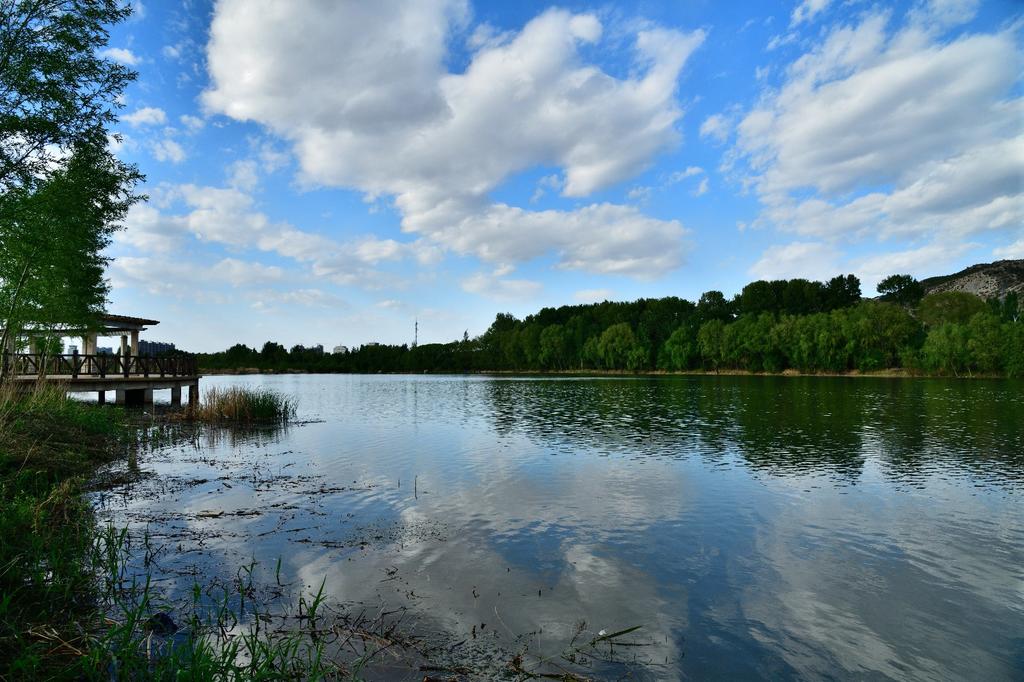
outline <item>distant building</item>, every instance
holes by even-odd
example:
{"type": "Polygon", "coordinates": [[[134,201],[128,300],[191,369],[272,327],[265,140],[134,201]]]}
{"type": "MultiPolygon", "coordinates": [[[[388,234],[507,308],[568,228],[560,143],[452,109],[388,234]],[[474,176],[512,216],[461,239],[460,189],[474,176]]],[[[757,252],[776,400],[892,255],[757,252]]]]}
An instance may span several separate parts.
{"type": "Polygon", "coordinates": [[[176,349],[175,344],[171,343],[154,341],[140,340],[139,343],[138,355],[151,357],[175,353],[176,349]]]}
{"type": "Polygon", "coordinates": [[[113,355],[114,351],[112,347],[96,347],[96,354],[103,355],[113,355]]]}
{"type": "Polygon", "coordinates": [[[324,348],[322,344],[318,344],[308,349],[316,354],[320,355],[324,355],[324,348]]]}
{"type": "Polygon", "coordinates": [[[348,353],[348,347],[343,345],[338,345],[334,347],[332,352],[335,354],[344,354],[348,353]]]}
{"type": "Polygon", "coordinates": [[[74,354],[79,352],[79,348],[77,345],[73,344],[69,344],[67,348],[67,353],[70,354],[74,354]]]}

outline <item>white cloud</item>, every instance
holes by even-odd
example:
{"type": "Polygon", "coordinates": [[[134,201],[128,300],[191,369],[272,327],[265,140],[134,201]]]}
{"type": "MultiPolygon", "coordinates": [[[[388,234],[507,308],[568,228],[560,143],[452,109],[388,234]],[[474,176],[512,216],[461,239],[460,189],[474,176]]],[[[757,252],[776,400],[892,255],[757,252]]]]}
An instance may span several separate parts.
{"type": "Polygon", "coordinates": [[[1019,178],[1024,149],[1020,135],[1024,101],[1015,92],[1024,63],[1012,33],[975,34],[942,43],[937,32],[921,27],[958,21],[973,14],[973,4],[949,1],[918,5],[901,31],[887,31],[891,19],[887,13],[868,14],[856,25],[833,28],[818,46],[789,65],[786,81],[779,90],[765,92],[759,105],[742,119],[732,157],[746,162],[748,181],[757,191],[765,208],[757,224],[770,223],[786,231],[829,238],[962,237],[984,230],[1005,229],[1024,221],[1024,192],[1019,178]]]}
{"type": "Polygon", "coordinates": [[[185,184],[154,188],[150,203],[132,206],[125,220],[126,229],[115,236],[117,243],[134,247],[147,254],[160,254],[167,260],[181,250],[186,239],[193,238],[203,242],[221,244],[233,249],[255,249],[276,254],[307,265],[311,274],[338,284],[357,285],[367,288],[399,287],[404,285],[399,278],[388,276],[370,267],[384,261],[412,258],[422,264],[437,262],[436,248],[419,240],[403,243],[388,239],[383,240],[368,236],[345,244],[321,235],[301,230],[286,222],[275,222],[257,208],[252,195],[238,187],[222,188],[185,184]]]}
{"type": "Polygon", "coordinates": [[[799,277],[824,281],[840,273],[854,273],[859,277],[865,292],[871,292],[880,280],[891,274],[908,273],[921,278],[948,271],[963,254],[979,246],[972,242],[935,242],[913,249],[886,252],[866,257],[844,258],[839,250],[832,244],[825,242],[793,242],[785,245],[775,245],[766,249],[762,256],[748,271],[752,276],[763,279],[787,279],[799,277]]]}
{"type": "Polygon", "coordinates": [[[327,8],[304,1],[282,5],[226,0],[217,5],[207,52],[211,86],[202,96],[207,109],[241,120],[258,121],[292,142],[306,183],[355,188],[371,196],[394,195],[404,231],[418,233],[449,249],[496,261],[528,259],[556,250],[565,254],[560,265],[589,271],[658,274],[679,264],[680,244],[670,245],[668,259],[661,248],[652,261],[650,239],[663,248],[666,235],[679,242],[683,232],[678,223],[644,218],[629,208],[595,204],[572,211],[536,213],[491,202],[488,195],[511,175],[541,164],[561,168],[561,194],[579,198],[627,179],[648,166],[656,154],[678,143],[676,124],[683,113],[675,98],[677,77],[690,54],[702,43],[705,33],[648,28],[635,33],[632,76],[619,79],[585,62],[578,48],[601,40],[602,26],[594,15],[548,10],[512,36],[480,42],[463,73],[450,73],[444,68],[448,35],[468,18],[467,4],[459,1],[340,3],[327,8]],[[607,219],[615,212],[631,212],[627,224],[607,219]],[[595,215],[606,218],[595,229],[587,220],[595,215]],[[551,224],[556,218],[575,230],[551,224]],[[516,237],[527,232],[533,242],[516,237]]]}
{"type": "Polygon", "coordinates": [[[801,277],[809,279],[824,280],[834,276],[839,270],[839,251],[829,244],[816,242],[794,242],[784,245],[777,245],[769,247],[762,256],[749,270],[749,274],[760,279],[772,280],[777,279],[788,279],[801,277]]]}
{"type": "Polygon", "coordinates": [[[259,183],[259,170],[256,161],[249,159],[238,160],[229,165],[228,169],[228,184],[232,187],[247,192],[253,191],[259,183]]]}
{"type": "Polygon", "coordinates": [[[165,139],[151,143],[150,149],[155,159],[162,162],[180,163],[185,160],[186,156],[185,151],[181,145],[175,141],[170,139],[165,139]]]}
{"type": "Polygon", "coordinates": [[[872,291],[880,280],[892,274],[910,274],[918,278],[922,278],[949,271],[961,255],[979,246],[974,243],[950,243],[938,242],[914,249],[884,253],[851,261],[847,271],[856,272],[861,279],[863,291],[872,291]]]}
{"type": "Polygon", "coordinates": [[[110,274],[114,285],[118,287],[137,286],[155,294],[172,295],[178,297],[189,296],[198,289],[190,284],[202,282],[208,287],[215,284],[224,284],[236,288],[280,280],[284,274],[281,268],[250,261],[226,258],[214,263],[202,264],[177,259],[173,260],[148,257],[119,256],[110,263],[110,274]]]}
{"type": "Polygon", "coordinates": [[[580,290],[574,293],[574,299],[579,302],[584,303],[595,303],[614,299],[614,292],[609,289],[586,289],[580,290]]]}
{"type": "Polygon", "coordinates": [[[998,259],[1020,259],[1024,258],[1024,236],[1016,241],[1003,247],[996,248],[993,252],[993,256],[998,259]]]}
{"type": "Polygon", "coordinates": [[[190,132],[197,132],[205,126],[205,122],[202,118],[190,115],[182,115],[179,119],[183,126],[190,132]]]}
{"type": "Polygon", "coordinates": [[[346,307],[344,300],[335,295],[316,288],[302,288],[283,291],[267,289],[254,291],[247,295],[253,302],[252,307],[263,312],[270,312],[273,305],[300,306],[310,308],[333,308],[346,307]]]}
{"type": "Polygon", "coordinates": [[[709,181],[707,177],[701,178],[701,180],[697,188],[692,192],[693,196],[698,197],[702,196],[709,191],[709,181]]]}
{"type": "Polygon", "coordinates": [[[668,183],[671,184],[676,183],[684,179],[698,175],[704,174],[704,169],[696,166],[690,166],[684,170],[675,172],[669,176],[668,183]]]}
{"type": "Polygon", "coordinates": [[[155,107],[143,107],[127,115],[121,116],[121,120],[128,123],[134,127],[150,125],[164,125],[167,121],[166,113],[162,109],[155,107]]]}
{"type": "Polygon", "coordinates": [[[820,13],[830,4],[831,0],[802,0],[800,4],[793,10],[791,17],[791,26],[796,26],[804,22],[813,20],[815,16],[820,13]]]}
{"type": "Polygon", "coordinates": [[[112,47],[101,50],[97,53],[99,57],[109,59],[124,65],[131,66],[135,66],[142,60],[130,50],[125,48],[120,48],[112,47]]]}
{"type": "Polygon", "coordinates": [[[647,201],[651,196],[653,187],[647,186],[637,186],[630,189],[627,194],[627,198],[634,201],[643,202],[647,201]]]}
{"type": "Polygon", "coordinates": [[[504,278],[487,273],[480,272],[462,280],[461,285],[464,291],[500,301],[528,301],[534,299],[542,289],[541,283],[529,280],[504,278]]]}
{"type": "Polygon", "coordinates": [[[732,127],[724,115],[720,114],[714,114],[707,117],[700,127],[700,136],[703,138],[710,138],[720,143],[725,142],[728,138],[732,127]]]}
{"type": "Polygon", "coordinates": [[[281,268],[276,266],[267,266],[259,263],[243,261],[233,258],[225,258],[212,266],[207,272],[215,278],[224,280],[234,286],[238,286],[264,283],[269,280],[278,280],[282,278],[283,272],[281,268]]]}

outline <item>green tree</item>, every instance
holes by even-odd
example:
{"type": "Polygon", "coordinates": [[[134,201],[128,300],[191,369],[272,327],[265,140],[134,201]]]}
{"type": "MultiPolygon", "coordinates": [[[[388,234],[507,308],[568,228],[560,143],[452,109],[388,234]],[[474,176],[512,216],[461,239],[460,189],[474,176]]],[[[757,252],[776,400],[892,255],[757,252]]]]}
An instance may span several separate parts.
{"type": "Polygon", "coordinates": [[[971,366],[979,372],[988,373],[997,373],[1003,369],[1003,347],[1002,328],[999,318],[987,311],[975,314],[970,320],[967,326],[967,347],[971,366]]]}
{"type": "Polygon", "coordinates": [[[108,40],[107,25],[124,20],[131,10],[114,0],[1,0],[0,5],[0,245],[0,311],[3,327],[0,348],[6,348],[8,337],[30,323],[92,326],[105,304],[108,287],[102,276],[107,261],[101,254],[130,205],[139,198],[131,192],[141,177],[134,167],[119,162],[108,150],[108,127],[115,122],[121,92],[136,75],[124,66],[97,56],[108,40]]]}
{"type": "Polygon", "coordinates": [[[666,361],[665,365],[666,369],[679,371],[688,369],[699,356],[696,340],[689,326],[680,326],[669,336],[664,345],[666,361]]]}
{"type": "Polygon", "coordinates": [[[976,314],[985,311],[987,307],[983,300],[973,294],[959,291],[952,291],[927,295],[921,300],[917,312],[918,319],[927,326],[932,327],[947,323],[965,324],[976,314]]]}
{"type": "Polygon", "coordinates": [[[121,93],[137,74],[119,63],[97,56],[109,41],[108,26],[121,22],[131,14],[130,5],[114,0],[3,0],[0,4],[0,193],[5,193],[15,187],[31,187],[46,181],[71,150],[87,147],[100,148],[107,144],[108,127],[115,123],[121,93]]]}
{"type": "Polygon", "coordinates": [[[929,330],[921,351],[922,361],[926,369],[946,373],[950,373],[957,376],[968,369],[970,357],[968,347],[968,334],[965,326],[954,323],[944,323],[929,330]]]}
{"type": "Polygon", "coordinates": [[[916,305],[924,295],[924,288],[915,278],[908,274],[895,274],[887,277],[877,284],[876,289],[884,298],[909,307],[916,305]]]}
{"type": "Polygon", "coordinates": [[[4,328],[0,348],[4,347],[9,335],[30,324],[42,324],[58,328],[64,325],[75,328],[91,327],[104,308],[109,287],[104,278],[104,270],[109,259],[103,255],[120,220],[137,197],[132,194],[131,187],[139,176],[112,157],[105,148],[84,146],[76,149],[65,163],[45,183],[34,188],[16,187],[0,196],[0,305],[4,328]]]}
{"type": "Polygon", "coordinates": [[[726,300],[722,292],[715,290],[711,290],[702,294],[697,305],[697,312],[699,319],[703,322],[711,320],[716,320],[727,321],[733,319],[733,306],[730,302],[726,300]]]}
{"type": "Polygon", "coordinates": [[[630,369],[635,370],[642,367],[645,359],[645,353],[637,342],[634,332],[628,323],[623,322],[609,327],[601,334],[597,344],[597,350],[605,367],[609,369],[630,369]]]}
{"type": "Polygon", "coordinates": [[[568,359],[568,337],[563,326],[559,324],[553,324],[545,327],[540,336],[540,349],[539,356],[541,365],[547,369],[564,369],[568,359]]]}
{"type": "Polygon", "coordinates": [[[714,319],[704,323],[699,329],[697,339],[699,353],[705,366],[709,365],[717,371],[722,361],[722,349],[725,324],[722,320],[714,319]]]}

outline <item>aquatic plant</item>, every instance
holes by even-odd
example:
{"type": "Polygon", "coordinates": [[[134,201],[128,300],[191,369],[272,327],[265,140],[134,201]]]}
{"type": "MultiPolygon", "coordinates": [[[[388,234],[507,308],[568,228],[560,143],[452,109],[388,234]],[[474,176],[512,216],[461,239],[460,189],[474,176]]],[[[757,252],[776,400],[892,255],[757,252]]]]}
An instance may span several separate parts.
{"type": "Polygon", "coordinates": [[[183,417],[188,420],[212,423],[254,424],[277,424],[289,421],[295,417],[297,405],[293,398],[268,388],[241,386],[222,387],[214,387],[207,389],[199,405],[191,406],[183,413],[183,417]]]}

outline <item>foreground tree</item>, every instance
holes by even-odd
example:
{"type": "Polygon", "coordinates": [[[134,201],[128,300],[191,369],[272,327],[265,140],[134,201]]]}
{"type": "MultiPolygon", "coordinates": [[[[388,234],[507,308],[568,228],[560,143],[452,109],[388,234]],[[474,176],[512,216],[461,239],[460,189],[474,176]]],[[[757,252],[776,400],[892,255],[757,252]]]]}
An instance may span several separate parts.
{"type": "Polygon", "coordinates": [[[0,316],[0,348],[6,348],[9,337],[30,323],[66,323],[78,327],[91,326],[104,307],[108,286],[103,277],[107,259],[101,255],[129,206],[141,198],[132,192],[141,177],[135,167],[121,163],[108,151],[109,127],[115,123],[120,95],[136,74],[123,66],[97,56],[108,40],[107,26],[125,19],[131,11],[114,0],[0,0],[0,316]]]}
{"type": "Polygon", "coordinates": [[[136,74],[124,66],[97,56],[109,39],[108,27],[130,16],[131,8],[115,0],[0,0],[0,193],[5,193],[15,187],[31,187],[46,180],[55,168],[61,165],[69,150],[83,145],[98,147],[106,145],[108,128],[116,122],[119,96],[136,74]]]}
{"type": "Polygon", "coordinates": [[[102,254],[128,208],[135,200],[129,188],[137,175],[128,173],[103,149],[84,147],[74,151],[65,166],[33,191],[19,187],[0,196],[0,286],[0,308],[3,312],[3,331],[0,348],[5,347],[9,333],[31,323],[59,328],[63,325],[79,328],[91,326],[104,307],[109,287],[103,274],[109,259],[102,254]]]}

